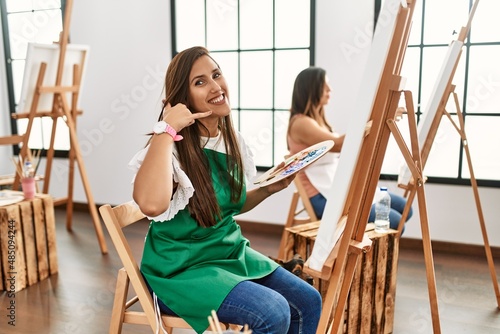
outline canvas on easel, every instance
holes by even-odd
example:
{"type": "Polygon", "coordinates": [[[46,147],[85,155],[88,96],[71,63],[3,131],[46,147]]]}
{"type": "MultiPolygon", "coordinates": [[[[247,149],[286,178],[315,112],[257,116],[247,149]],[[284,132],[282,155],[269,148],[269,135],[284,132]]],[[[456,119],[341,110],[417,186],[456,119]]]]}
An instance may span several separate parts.
{"type": "MultiPolygon", "coordinates": [[[[31,105],[35,91],[37,76],[42,62],[47,64],[44,77],[43,86],[50,86],[55,84],[57,75],[60,49],[58,44],[28,43],[23,79],[21,89],[20,99],[15,113],[22,114],[29,114],[31,105]]],[[[81,70],[80,88],[80,94],[84,85],[85,75],[90,48],[88,45],[72,44],[67,44],[63,68],[63,74],[61,80],[61,86],[69,87],[73,85],[73,66],[77,65],[81,70]]],[[[37,113],[48,112],[52,112],[53,102],[53,97],[49,94],[40,96],[38,103],[38,108],[37,113]]],[[[66,98],[71,102],[71,91],[66,92],[66,98]]],[[[80,104],[77,100],[77,108],[80,108],[80,104]]]]}
{"type": "MultiPolygon", "coordinates": [[[[317,334],[336,333],[340,330],[347,298],[354,273],[360,254],[369,250],[371,243],[365,236],[365,230],[374,194],[377,186],[381,168],[391,130],[388,125],[396,119],[399,101],[405,81],[400,75],[408,40],[415,1],[385,0],[376,28],[364,77],[353,111],[356,116],[351,122],[346,135],[341,157],[331,190],[326,197],[335,199],[327,204],[318,232],[311,256],[306,263],[305,270],[312,275],[329,281],[317,334]],[[372,124],[368,135],[365,130],[367,123],[372,124]]],[[[433,326],[435,334],[440,331],[432,253],[428,231],[423,229],[423,237],[427,240],[425,249],[427,274],[433,326]]],[[[418,192],[420,216],[423,221],[422,226],[427,226],[424,190],[420,188],[418,192]]],[[[418,156],[418,150],[413,150],[418,156]]]]}
{"type": "MultiPolygon", "coordinates": [[[[35,120],[49,117],[52,121],[49,148],[47,152],[43,193],[48,193],[53,160],[57,126],[62,123],[66,126],[69,133],[68,184],[67,197],[57,201],[54,205],[66,204],[67,229],[71,230],[73,207],[74,167],[77,162],[79,172],[88,203],[90,214],[92,218],[102,254],[107,254],[107,248],[100,220],[90,187],[78,140],[76,129],[77,116],[82,113],[79,109],[78,100],[81,89],[88,52],[88,46],[68,44],[68,34],[72,1],[66,1],[65,19],[63,30],[60,35],[59,42],[51,45],[30,44],[26,62],[26,68],[18,111],[11,116],[16,119],[27,119],[25,134],[28,144],[35,120]]],[[[23,145],[20,149],[20,156],[25,157],[29,154],[28,145],[23,145]]],[[[15,184],[19,181],[16,176],[15,184]]]]}
{"type": "MultiPolygon", "coordinates": [[[[20,99],[16,112],[12,117],[18,120],[18,128],[20,132],[26,132],[37,89],[54,85],[57,77],[60,49],[58,44],[50,44],[28,43],[26,60],[20,99]],[[46,64],[44,77],[41,86],[37,82],[38,77],[42,64],[46,64]]],[[[36,108],[32,119],[33,123],[30,132],[30,141],[27,146],[32,146],[34,140],[40,141],[43,137],[42,149],[46,147],[47,164],[45,170],[43,193],[48,193],[51,177],[51,170],[55,147],[64,143],[64,149],[71,149],[69,130],[64,121],[59,122],[60,118],[65,116],[63,112],[54,109],[54,95],[48,91],[44,94],[39,94],[36,108]],[[38,131],[49,132],[50,136],[43,135],[38,131]],[[34,125],[38,128],[35,133],[34,125]],[[37,133],[39,138],[34,138],[37,133]],[[42,126],[43,130],[37,130],[42,126]]],[[[89,45],[67,44],[61,81],[61,89],[68,90],[65,94],[69,105],[76,104],[77,110],[71,112],[82,115],[77,94],[73,96],[76,92],[81,93],[89,51],[89,45]],[[75,66],[81,70],[79,84],[75,87],[73,80],[75,66]]],[[[55,205],[62,204],[57,199],[55,205]]]]}

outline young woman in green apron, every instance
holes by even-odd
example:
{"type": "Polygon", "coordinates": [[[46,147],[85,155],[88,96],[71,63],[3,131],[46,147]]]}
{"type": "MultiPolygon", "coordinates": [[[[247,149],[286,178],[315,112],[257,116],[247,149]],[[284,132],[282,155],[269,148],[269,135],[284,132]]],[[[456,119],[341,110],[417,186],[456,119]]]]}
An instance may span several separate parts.
{"type": "Polygon", "coordinates": [[[194,47],[183,51],[172,59],[166,74],[164,107],[153,129],[153,134],[147,146],[133,157],[129,166],[136,171],[134,182],[133,197],[143,213],[151,219],[140,268],[162,313],[180,315],[200,334],[209,326],[207,318],[214,309],[220,321],[235,324],[248,325],[254,334],[315,333],[321,311],[321,298],[318,292],[310,285],[251,248],[247,239],[243,237],[234,216],[252,209],[266,198],[288,186],[293,176],[267,186],[246,190],[246,181],[256,175],[251,152],[241,136],[233,127],[231,120],[228,87],[220,68],[204,47],[194,47]]]}

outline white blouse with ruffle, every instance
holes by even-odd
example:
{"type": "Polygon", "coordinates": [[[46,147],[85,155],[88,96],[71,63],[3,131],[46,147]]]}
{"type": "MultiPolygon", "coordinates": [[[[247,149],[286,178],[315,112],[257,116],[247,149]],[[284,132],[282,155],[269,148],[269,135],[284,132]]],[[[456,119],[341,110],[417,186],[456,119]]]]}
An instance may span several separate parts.
{"type": "MultiPolygon", "coordinates": [[[[195,190],[190,180],[186,174],[182,169],[178,160],[176,147],[174,144],[172,161],[173,169],[173,179],[177,184],[177,188],[170,203],[169,208],[163,213],[154,217],[148,217],[148,219],[156,221],[167,221],[173,218],[178,212],[186,207],[195,190]]],[[[254,178],[256,174],[256,169],[252,152],[244,140],[243,136],[237,131],[237,137],[239,144],[242,157],[244,172],[246,178],[245,182],[254,178]]],[[[226,154],[226,152],[223,140],[220,134],[215,137],[202,137],[202,144],[205,148],[226,154]]],[[[132,184],[135,180],[135,177],[144,160],[145,156],[149,149],[149,145],[135,154],[127,166],[135,172],[133,177],[132,184]]]]}

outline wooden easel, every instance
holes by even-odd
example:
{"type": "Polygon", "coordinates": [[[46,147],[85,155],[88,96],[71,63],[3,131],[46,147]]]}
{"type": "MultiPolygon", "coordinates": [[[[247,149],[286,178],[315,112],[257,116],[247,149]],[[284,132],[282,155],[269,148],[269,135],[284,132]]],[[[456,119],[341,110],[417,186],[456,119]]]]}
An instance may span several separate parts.
{"type": "MultiPolygon", "coordinates": [[[[329,280],[328,288],[325,297],[317,334],[338,333],[342,326],[343,315],[355,269],[361,253],[368,251],[372,242],[364,236],[373,198],[379,179],[381,168],[391,129],[389,124],[393,124],[397,118],[397,110],[404,81],[400,74],[409,35],[411,20],[415,5],[415,1],[409,0],[406,7],[400,6],[397,16],[394,34],[391,42],[371,113],[370,120],[372,124],[370,132],[363,141],[345,203],[342,216],[336,226],[343,228],[343,233],[323,265],[321,271],[314,270],[306,263],[305,270],[310,274],[321,279],[329,280]]],[[[433,260],[427,219],[425,195],[423,187],[423,183],[419,183],[418,192],[420,217],[422,221],[422,232],[424,241],[427,275],[434,333],[440,333],[437,299],[433,260]]],[[[415,179],[419,180],[421,175],[420,162],[420,152],[418,148],[418,141],[412,140],[412,147],[413,157],[410,157],[412,163],[415,179]]],[[[409,116],[410,125],[416,139],[416,121],[409,116]]],[[[412,101],[410,93],[407,100],[412,101]]],[[[411,156],[406,148],[406,154],[411,156]]]]}
{"type": "MultiPolygon", "coordinates": [[[[48,193],[50,182],[51,172],[54,155],[54,146],[57,120],[62,117],[69,129],[70,141],[68,187],[68,197],[55,201],[54,205],[66,204],[67,218],[67,229],[72,230],[73,198],[74,174],[75,159],[78,164],[79,171],[87,199],[89,208],[93,221],[101,251],[104,255],[108,252],[99,217],[90,187],[78,140],[76,129],[76,116],[81,113],[77,109],[77,104],[80,88],[82,69],[77,65],[73,65],[73,81],[71,86],[63,86],[62,81],[66,51],[67,47],[71,13],[73,1],[67,0],[66,4],[63,29],[60,35],[59,43],[59,56],[56,79],[54,86],[42,86],[47,66],[43,61],[41,64],[29,113],[21,114],[12,114],[15,119],[28,118],[28,123],[24,140],[27,144],[32,128],[34,117],[51,117],[53,121],[51,135],[50,146],[46,156],[46,164],[43,193],[48,193]],[[41,94],[53,94],[52,111],[38,112],[38,105],[41,94]],[[67,93],[71,93],[71,105],[67,104],[67,93]]],[[[25,157],[29,154],[28,145],[22,145],[19,155],[25,157]]],[[[12,188],[16,189],[19,184],[19,180],[17,175],[12,188]]]]}
{"type": "MultiPolygon", "coordinates": [[[[500,308],[500,290],[496,273],[492,254],[480,200],[477,182],[474,173],[470,151],[464,125],[464,118],[460,108],[458,97],[455,91],[455,85],[452,84],[453,77],[460,58],[461,51],[456,59],[452,72],[440,101],[431,125],[428,134],[423,143],[420,154],[422,163],[422,171],[425,166],[428,157],[442,118],[446,116],[456,130],[461,139],[464,150],[466,154],[468,166],[470,173],[471,184],[478,214],[485,250],[486,256],[495,293],[497,302],[497,307],[500,308]],[[456,108],[459,125],[458,126],[447,111],[446,106],[451,96],[452,96],[456,108]]],[[[411,182],[407,185],[398,185],[406,190],[407,202],[403,215],[402,220],[406,218],[414,198],[417,186],[415,182],[411,182]]],[[[476,0],[471,10],[467,25],[462,28],[456,40],[464,43],[470,29],[471,23],[480,0],[476,0]]],[[[398,229],[400,234],[402,230],[403,224],[400,222],[398,229]]]]}

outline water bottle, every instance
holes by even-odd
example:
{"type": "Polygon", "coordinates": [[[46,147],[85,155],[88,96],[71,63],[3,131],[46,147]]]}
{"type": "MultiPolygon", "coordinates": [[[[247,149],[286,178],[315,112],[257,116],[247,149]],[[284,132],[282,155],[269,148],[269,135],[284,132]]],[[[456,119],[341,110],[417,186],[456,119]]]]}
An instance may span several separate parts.
{"type": "Polygon", "coordinates": [[[375,222],[375,231],[379,233],[383,233],[388,231],[390,226],[389,221],[389,216],[391,204],[391,199],[387,189],[387,187],[381,187],[380,190],[381,192],[378,200],[375,205],[375,215],[376,213],[375,222]]]}

